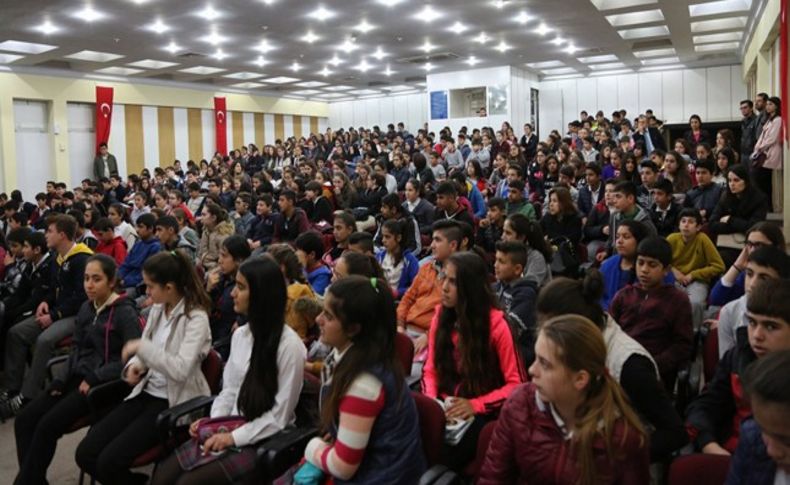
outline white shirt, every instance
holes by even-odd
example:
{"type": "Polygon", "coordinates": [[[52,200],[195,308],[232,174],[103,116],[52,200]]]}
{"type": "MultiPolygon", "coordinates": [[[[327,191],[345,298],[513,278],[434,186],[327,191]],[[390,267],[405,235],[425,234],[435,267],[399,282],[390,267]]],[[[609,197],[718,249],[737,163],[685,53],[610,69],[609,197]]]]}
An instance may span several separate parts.
{"type": "Polygon", "coordinates": [[[407,199],[406,201],[408,212],[412,213],[416,208],[422,199],[418,197],[414,202],[412,202],[407,199]]]}
{"type": "MultiPolygon", "coordinates": [[[[175,318],[182,313],[181,309],[184,304],[183,298],[170,312],[168,317],[164,311],[160,314],[160,318],[165,318],[163,324],[156,327],[151,337],[152,343],[158,348],[165,349],[167,340],[170,334],[175,318]]],[[[153,369],[149,369],[149,378],[144,391],[152,396],[164,399],[168,399],[167,388],[167,379],[163,374],[153,369]]],[[[148,322],[149,326],[152,323],[148,322]]]]}
{"type": "MultiPolygon", "coordinates": [[[[295,422],[295,410],[302,388],[306,349],[298,334],[287,325],[284,325],[277,352],[278,387],[273,407],[262,415],[248,422],[232,432],[235,444],[239,447],[258,442],[282,430],[295,422]]],[[[212,404],[211,417],[239,415],[238,400],[240,389],[249,368],[254,339],[249,324],[239,327],[232,335],[231,352],[223,372],[223,389],[212,404]]]]}
{"type": "Polygon", "coordinates": [[[401,258],[401,261],[396,265],[394,259],[390,253],[386,253],[381,264],[386,279],[390,287],[394,289],[398,289],[399,282],[404,266],[405,259],[401,258]]]}

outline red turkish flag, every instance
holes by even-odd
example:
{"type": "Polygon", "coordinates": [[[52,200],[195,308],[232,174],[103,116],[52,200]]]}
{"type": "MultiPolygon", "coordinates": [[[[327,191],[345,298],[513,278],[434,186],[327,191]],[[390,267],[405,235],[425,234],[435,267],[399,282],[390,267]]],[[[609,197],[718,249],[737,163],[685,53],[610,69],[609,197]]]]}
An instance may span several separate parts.
{"type": "Polygon", "coordinates": [[[96,147],[95,147],[97,155],[99,151],[99,145],[103,143],[107,143],[110,135],[111,121],[113,106],[113,93],[114,91],[112,87],[106,87],[96,86],[96,147]]]}
{"type": "Polygon", "coordinates": [[[226,106],[226,97],[215,97],[214,100],[215,127],[216,131],[216,151],[220,152],[223,156],[227,154],[227,130],[226,119],[227,115],[226,106]]]}

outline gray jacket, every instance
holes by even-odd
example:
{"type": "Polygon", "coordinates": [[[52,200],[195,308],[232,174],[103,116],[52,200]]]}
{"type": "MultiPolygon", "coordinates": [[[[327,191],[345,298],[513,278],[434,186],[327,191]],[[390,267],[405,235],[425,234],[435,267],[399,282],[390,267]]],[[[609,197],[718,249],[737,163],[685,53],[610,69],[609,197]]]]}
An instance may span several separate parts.
{"type": "Polygon", "coordinates": [[[748,163],[749,158],[754,150],[755,145],[760,133],[757,131],[758,121],[757,117],[753,113],[752,116],[743,118],[741,122],[741,141],[740,150],[741,162],[748,163]]]}
{"type": "Polygon", "coordinates": [[[109,177],[112,175],[118,175],[118,170],[117,161],[113,154],[108,154],[106,162],[106,167],[109,171],[109,174],[105,168],[105,164],[101,156],[95,156],[93,164],[93,170],[94,180],[98,181],[104,177],[109,177]]]}
{"type": "MultiPolygon", "coordinates": [[[[642,223],[647,227],[650,236],[654,236],[658,234],[655,226],[651,219],[650,212],[636,204],[637,212],[633,219],[642,223]]],[[[612,212],[610,215],[610,233],[607,242],[607,248],[612,249],[614,246],[614,242],[619,223],[624,220],[624,216],[618,212],[612,212]]]]}

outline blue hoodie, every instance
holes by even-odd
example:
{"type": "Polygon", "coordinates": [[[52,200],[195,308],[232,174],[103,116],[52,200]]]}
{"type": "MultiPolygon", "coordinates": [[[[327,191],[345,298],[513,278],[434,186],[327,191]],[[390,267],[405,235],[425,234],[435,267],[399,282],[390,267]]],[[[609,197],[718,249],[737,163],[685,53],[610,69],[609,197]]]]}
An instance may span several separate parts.
{"type": "Polygon", "coordinates": [[[319,295],[323,296],[326,289],[331,282],[332,274],[332,270],[323,264],[311,272],[306,272],[308,282],[312,289],[319,295]]]}
{"type": "Polygon", "coordinates": [[[475,184],[471,184],[470,182],[467,182],[468,193],[467,197],[471,203],[474,214],[478,219],[486,218],[487,209],[485,201],[481,193],[475,184]]]}
{"type": "Polygon", "coordinates": [[[155,237],[151,237],[147,240],[138,240],[127,255],[123,262],[119,268],[118,273],[119,277],[123,282],[124,287],[128,288],[140,286],[143,282],[142,275],[142,269],[143,265],[148,258],[161,250],[161,246],[159,240],[155,237]]]}
{"type": "MultiPolygon", "coordinates": [[[[400,299],[410,287],[418,272],[420,267],[419,261],[417,259],[412,253],[407,251],[403,255],[403,269],[400,278],[398,282],[396,298],[400,299]]],[[[383,249],[376,254],[377,261],[381,264],[386,256],[386,250],[383,249]]]]}

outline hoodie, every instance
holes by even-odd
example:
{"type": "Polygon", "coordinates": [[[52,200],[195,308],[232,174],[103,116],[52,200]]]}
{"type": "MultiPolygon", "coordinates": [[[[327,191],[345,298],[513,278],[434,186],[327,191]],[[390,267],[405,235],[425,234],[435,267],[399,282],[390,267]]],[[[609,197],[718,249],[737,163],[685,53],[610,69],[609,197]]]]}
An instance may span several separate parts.
{"type": "Polygon", "coordinates": [[[538,287],[534,281],[526,278],[520,278],[508,283],[497,281],[494,288],[498,299],[508,320],[516,324],[513,329],[526,368],[534,361],[534,345],[536,329],[536,313],[535,309],[538,287]]]}
{"type": "Polygon", "coordinates": [[[86,245],[79,243],[73,246],[65,256],[57,255],[55,262],[51,266],[51,285],[46,300],[49,306],[49,312],[52,317],[53,321],[76,315],[81,305],[87,299],[84,288],[84,273],[87,260],[93,253],[86,245]]]}
{"type": "Polygon", "coordinates": [[[142,285],[142,267],[147,258],[161,250],[161,245],[158,239],[154,237],[151,237],[147,240],[140,239],[132,248],[120,266],[118,271],[118,275],[125,288],[136,287],[142,285]]]}
{"type": "Polygon", "coordinates": [[[204,228],[198,250],[198,261],[203,267],[207,272],[217,266],[219,256],[220,248],[224,240],[235,233],[235,226],[231,221],[226,220],[219,223],[212,229],[204,228]]]}
{"type": "Polygon", "coordinates": [[[110,242],[100,241],[96,248],[96,253],[104,254],[113,258],[117,265],[121,265],[126,257],[127,253],[127,247],[124,239],[120,236],[115,236],[110,242]]]}

